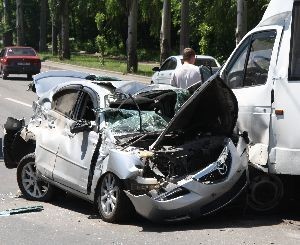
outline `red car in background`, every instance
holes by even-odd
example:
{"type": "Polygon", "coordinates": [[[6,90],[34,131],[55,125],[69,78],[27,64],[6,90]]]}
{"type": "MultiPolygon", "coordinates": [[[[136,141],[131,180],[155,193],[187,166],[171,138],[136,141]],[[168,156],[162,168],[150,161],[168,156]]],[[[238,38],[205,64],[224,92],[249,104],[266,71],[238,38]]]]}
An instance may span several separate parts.
{"type": "Polygon", "coordinates": [[[39,57],[34,49],[30,47],[25,47],[14,46],[10,47],[6,47],[2,49],[0,54],[1,72],[1,78],[6,79],[9,74],[27,74],[27,79],[31,79],[34,74],[40,73],[41,65],[41,61],[39,57]]]}

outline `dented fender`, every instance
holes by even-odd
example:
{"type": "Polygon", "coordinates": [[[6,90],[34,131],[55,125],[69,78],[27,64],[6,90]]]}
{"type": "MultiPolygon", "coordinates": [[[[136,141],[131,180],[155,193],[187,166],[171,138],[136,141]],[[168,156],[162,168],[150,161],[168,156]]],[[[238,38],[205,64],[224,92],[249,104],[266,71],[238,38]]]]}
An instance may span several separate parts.
{"type": "Polygon", "coordinates": [[[128,179],[133,177],[140,176],[142,173],[142,169],[137,167],[141,166],[142,168],[142,163],[139,157],[133,152],[127,152],[121,151],[117,149],[114,149],[110,150],[109,155],[107,161],[106,171],[104,172],[112,172],[116,174],[120,179],[128,179]]]}

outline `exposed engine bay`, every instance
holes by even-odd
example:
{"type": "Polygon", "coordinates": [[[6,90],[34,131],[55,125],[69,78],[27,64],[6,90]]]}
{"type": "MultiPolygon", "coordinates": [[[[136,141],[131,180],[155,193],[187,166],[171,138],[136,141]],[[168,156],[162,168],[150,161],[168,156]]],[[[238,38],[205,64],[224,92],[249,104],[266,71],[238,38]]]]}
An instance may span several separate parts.
{"type": "MultiPolygon", "coordinates": [[[[138,151],[138,155],[141,160],[142,164],[138,167],[142,174],[128,181],[127,189],[133,194],[136,195],[146,194],[155,197],[161,194],[176,188],[178,182],[191,178],[200,171],[217,162],[218,167],[222,167],[224,171],[223,172],[213,171],[214,169],[200,180],[204,183],[209,184],[217,182],[227,176],[230,169],[231,159],[230,153],[226,147],[228,143],[229,139],[223,136],[213,136],[209,134],[200,134],[192,139],[187,140],[183,138],[176,143],[178,144],[166,145],[154,150],[143,150],[145,149],[149,149],[150,145],[154,143],[154,139],[158,136],[150,135],[145,135],[134,141],[129,148],[126,149],[129,151],[138,151]]],[[[174,142],[174,138],[169,134],[169,142],[174,142]]]]}

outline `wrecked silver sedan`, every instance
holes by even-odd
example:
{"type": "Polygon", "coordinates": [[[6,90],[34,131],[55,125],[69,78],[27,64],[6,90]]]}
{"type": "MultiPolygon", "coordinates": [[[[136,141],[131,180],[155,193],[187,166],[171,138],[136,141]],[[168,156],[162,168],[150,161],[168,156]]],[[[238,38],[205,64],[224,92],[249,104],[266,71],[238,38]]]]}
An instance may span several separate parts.
{"type": "Polygon", "coordinates": [[[229,203],[239,195],[247,184],[247,160],[244,139],[233,134],[233,130],[237,119],[238,107],[234,94],[217,76],[209,80],[196,90],[184,104],[182,99],[185,95],[177,89],[148,90],[135,96],[119,94],[112,95],[108,93],[103,96],[103,89],[92,83],[79,82],[62,85],[53,92],[51,108],[45,112],[36,113],[35,123],[25,130],[28,135],[35,134],[35,153],[27,154],[18,164],[17,175],[18,185],[27,199],[49,201],[57,187],[94,203],[104,221],[117,222],[129,216],[134,209],[143,216],[154,221],[180,220],[186,218],[194,218],[216,211],[229,203]]]}

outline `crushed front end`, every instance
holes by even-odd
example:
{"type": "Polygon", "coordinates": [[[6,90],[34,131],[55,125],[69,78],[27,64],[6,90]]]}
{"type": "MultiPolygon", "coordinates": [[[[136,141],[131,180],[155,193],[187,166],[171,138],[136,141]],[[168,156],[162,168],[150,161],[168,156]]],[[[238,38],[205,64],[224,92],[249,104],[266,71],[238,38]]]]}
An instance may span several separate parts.
{"type": "MultiPolygon", "coordinates": [[[[233,143],[230,138],[218,137],[204,136],[196,140],[177,147],[164,147],[156,151],[141,151],[130,149],[132,156],[135,155],[135,163],[131,167],[133,175],[127,179],[127,189],[126,193],[132,202],[137,212],[148,219],[155,221],[163,220],[165,221],[186,218],[195,218],[210,213],[219,209],[229,203],[238,196],[247,185],[247,157],[245,153],[242,153],[242,157],[233,143]],[[136,160],[138,155],[140,161],[136,160]]],[[[238,144],[244,144],[242,138],[238,144]]]]}

